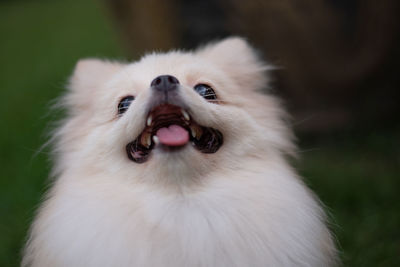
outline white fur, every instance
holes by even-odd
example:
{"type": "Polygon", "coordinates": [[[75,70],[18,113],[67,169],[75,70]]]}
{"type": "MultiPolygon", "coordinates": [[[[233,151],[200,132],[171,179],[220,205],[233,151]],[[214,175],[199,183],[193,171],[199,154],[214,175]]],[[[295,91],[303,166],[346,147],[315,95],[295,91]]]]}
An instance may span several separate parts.
{"type": "Polygon", "coordinates": [[[136,63],[126,64],[91,59],[79,61],[71,79],[69,91],[62,102],[70,113],[55,135],[56,144],[55,151],[54,184],[42,205],[32,226],[30,237],[25,250],[22,266],[42,267],[167,266],[333,266],[336,261],[335,247],[325,221],[325,215],[317,199],[304,185],[287,163],[285,157],[294,151],[290,132],[283,121],[285,115],[275,97],[259,93],[268,83],[265,72],[269,67],[260,62],[246,42],[239,38],[230,38],[192,52],[172,52],[165,54],[149,54],[136,63]],[[137,137],[143,129],[146,117],[145,107],[151,97],[150,82],[162,73],[176,76],[181,83],[180,93],[195,121],[202,125],[218,129],[224,134],[224,144],[216,154],[202,154],[189,145],[179,152],[154,151],[147,163],[137,164],[126,158],[125,145],[137,137]],[[192,89],[198,82],[212,85],[221,101],[221,104],[208,103],[192,89]],[[128,110],[120,119],[115,115],[119,99],[130,94],[137,96],[128,110]]]}

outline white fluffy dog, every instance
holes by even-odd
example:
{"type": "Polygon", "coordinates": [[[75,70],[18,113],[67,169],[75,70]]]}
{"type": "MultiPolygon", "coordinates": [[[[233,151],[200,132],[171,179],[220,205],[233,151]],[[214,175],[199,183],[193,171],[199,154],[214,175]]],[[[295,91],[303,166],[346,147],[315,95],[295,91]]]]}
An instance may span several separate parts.
{"type": "Polygon", "coordinates": [[[55,152],[54,183],[37,214],[24,253],[22,266],[42,267],[161,266],[252,266],[333,266],[337,260],[335,246],[326,224],[326,217],[317,199],[306,187],[286,161],[286,156],[294,152],[290,131],[284,123],[285,114],[275,97],[259,92],[269,83],[265,72],[270,68],[262,63],[248,44],[241,38],[229,38],[191,52],[152,53],[131,64],[88,59],[79,61],[70,82],[69,90],[62,102],[68,111],[68,116],[55,134],[55,152]]]}

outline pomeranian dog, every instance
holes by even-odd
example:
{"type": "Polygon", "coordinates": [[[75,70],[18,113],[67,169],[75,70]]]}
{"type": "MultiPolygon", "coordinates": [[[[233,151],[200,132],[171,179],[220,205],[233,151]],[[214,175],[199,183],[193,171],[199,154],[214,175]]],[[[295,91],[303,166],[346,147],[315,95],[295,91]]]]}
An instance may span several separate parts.
{"type": "Polygon", "coordinates": [[[131,64],[90,59],[79,61],[70,80],[69,90],[61,102],[69,114],[54,135],[55,151],[54,182],[37,214],[24,253],[22,266],[41,267],[99,267],[210,266],[334,266],[337,261],[335,245],[327,224],[324,212],[318,200],[295,173],[286,160],[288,155],[295,153],[291,132],[285,123],[285,114],[276,98],[260,92],[268,86],[267,70],[272,68],[261,61],[244,39],[233,37],[187,52],[152,53],[131,64]]]}

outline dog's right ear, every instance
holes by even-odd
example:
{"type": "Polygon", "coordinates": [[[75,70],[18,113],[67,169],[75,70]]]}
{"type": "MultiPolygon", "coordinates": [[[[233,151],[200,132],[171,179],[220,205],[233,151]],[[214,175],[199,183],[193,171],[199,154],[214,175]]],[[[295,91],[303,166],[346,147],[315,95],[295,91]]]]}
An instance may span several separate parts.
{"type": "Polygon", "coordinates": [[[88,104],[88,100],[92,99],[94,94],[98,92],[111,77],[123,67],[123,64],[116,62],[102,60],[98,59],[91,58],[79,60],[75,67],[72,75],[69,81],[69,90],[68,99],[69,104],[77,108],[85,108],[88,104]]]}
{"type": "Polygon", "coordinates": [[[260,59],[257,52],[245,39],[238,37],[229,37],[218,42],[209,44],[204,47],[200,47],[196,52],[199,56],[206,58],[220,67],[239,85],[239,88],[249,88],[255,90],[263,89],[268,83],[268,78],[265,72],[274,68],[260,59]]]}

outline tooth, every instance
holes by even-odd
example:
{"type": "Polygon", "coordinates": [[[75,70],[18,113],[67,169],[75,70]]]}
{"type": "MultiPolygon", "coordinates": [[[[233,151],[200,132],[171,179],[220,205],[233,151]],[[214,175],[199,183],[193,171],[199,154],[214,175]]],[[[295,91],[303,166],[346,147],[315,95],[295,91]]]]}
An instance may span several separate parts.
{"type": "Polygon", "coordinates": [[[141,144],[146,147],[149,148],[151,145],[151,135],[148,133],[144,133],[141,138],[141,144]]]}
{"type": "Polygon", "coordinates": [[[156,145],[159,144],[159,140],[157,136],[154,135],[152,139],[153,139],[153,141],[156,145]]]}
{"type": "Polygon", "coordinates": [[[149,134],[146,139],[146,147],[149,148],[151,144],[151,137],[149,134]]]}
{"type": "Polygon", "coordinates": [[[201,138],[202,132],[201,128],[197,126],[193,125],[190,126],[192,136],[198,140],[201,138]]]}
{"type": "Polygon", "coordinates": [[[185,119],[185,120],[189,121],[190,120],[190,116],[189,115],[185,110],[181,109],[181,113],[182,113],[185,119]]]}
{"type": "Polygon", "coordinates": [[[152,116],[150,115],[147,119],[147,126],[150,126],[152,122],[152,116]]]}
{"type": "Polygon", "coordinates": [[[196,132],[194,128],[190,127],[191,131],[191,135],[195,138],[197,139],[196,134],[196,132]]]}

